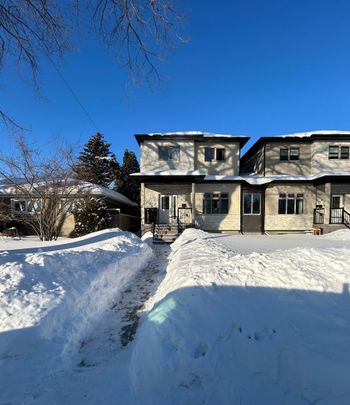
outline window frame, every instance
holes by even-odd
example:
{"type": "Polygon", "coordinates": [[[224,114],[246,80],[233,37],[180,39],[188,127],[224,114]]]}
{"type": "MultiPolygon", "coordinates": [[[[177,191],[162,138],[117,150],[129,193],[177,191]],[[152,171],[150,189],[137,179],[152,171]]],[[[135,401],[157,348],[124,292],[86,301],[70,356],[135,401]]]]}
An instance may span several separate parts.
{"type": "Polygon", "coordinates": [[[329,145],[328,152],[328,159],[330,160],[334,160],[339,159],[339,154],[340,150],[339,145],[329,145]],[[335,155],[335,151],[334,153],[333,151],[331,155],[331,148],[333,148],[337,150],[336,154],[335,155]]]}
{"type": "Polygon", "coordinates": [[[298,147],[290,147],[289,150],[289,160],[292,161],[299,161],[300,159],[300,148],[298,147]],[[295,155],[296,156],[292,155],[292,150],[295,151],[297,151],[297,154],[295,155]]]}
{"type": "Polygon", "coordinates": [[[206,162],[210,162],[214,160],[215,160],[215,148],[208,146],[207,145],[204,149],[204,159],[206,162]]]}
{"type": "Polygon", "coordinates": [[[340,159],[343,160],[348,160],[349,158],[349,148],[350,150],[349,146],[344,146],[344,145],[340,147],[340,159]],[[344,151],[346,151],[345,156],[344,158],[343,150],[344,151]]]}
{"type": "Polygon", "coordinates": [[[243,192],[243,215],[254,215],[258,216],[262,215],[262,193],[260,192],[243,192]],[[254,212],[254,195],[259,195],[259,212],[254,212]],[[249,212],[246,212],[245,208],[245,196],[250,196],[250,208],[249,212]]]}
{"type": "Polygon", "coordinates": [[[166,161],[180,161],[180,146],[176,145],[172,146],[163,146],[159,145],[158,148],[158,156],[159,160],[166,161]],[[172,155],[172,151],[175,151],[173,150],[177,150],[177,158],[175,159],[171,157],[172,155]]]}
{"type": "Polygon", "coordinates": [[[215,155],[216,161],[225,161],[226,159],[226,149],[224,148],[215,148],[215,155]],[[218,152],[219,150],[221,154],[222,152],[222,158],[219,159],[218,156],[218,152]]]}
{"type": "Polygon", "coordinates": [[[209,193],[204,193],[202,203],[202,215],[227,215],[229,212],[229,193],[223,192],[211,192],[209,193]],[[223,201],[226,205],[224,210],[223,208],[223,201]],[[214,205],[215,209],[216,212],[214,212],[214,205]]]}
{"type": "Polygon", "coordinates": [[[305,202],[304,193],[294,193],[296,192],[289,193],[283,192],[279,194],[278,198],[277,213],[279,215],[305,215],[305,202]],[[289,205],[291,201],[293,205],[289,205]],[[301,203],[301,211],[299,208],[301,203]]]}

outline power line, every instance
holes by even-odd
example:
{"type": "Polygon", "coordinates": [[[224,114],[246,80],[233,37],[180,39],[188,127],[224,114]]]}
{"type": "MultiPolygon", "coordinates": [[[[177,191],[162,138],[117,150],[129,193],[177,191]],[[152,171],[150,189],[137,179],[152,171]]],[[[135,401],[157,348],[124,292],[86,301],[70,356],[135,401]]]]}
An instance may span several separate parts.
{"type": "Polygon", "coordinates": [[[52,65],[59,76],[69,91],[80,107],[90,122],[96,130],[98,132],[99,130],[97,126],[92,117],[79,99],[79,98],[70,85],[61,72],[56,64],[52,58],[48,55],[48,59],[49,59],[52,65]]]}

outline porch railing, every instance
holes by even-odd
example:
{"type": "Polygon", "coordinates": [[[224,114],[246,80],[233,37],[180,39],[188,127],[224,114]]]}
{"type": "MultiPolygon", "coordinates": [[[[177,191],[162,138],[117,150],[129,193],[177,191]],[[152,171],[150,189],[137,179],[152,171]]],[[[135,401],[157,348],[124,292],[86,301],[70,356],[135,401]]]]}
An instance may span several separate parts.
{"type": "Polygon", "coordinates": [[[330,224],[343,224],[344,219],[344,215],[343,212],[344,212],[343,208],[331,208],[330,211],[330,224]]]}
{"type": "Polygon", "coordinates": [[[178,226],[178,232],[179,234],[185,229],[191,226],[192,224],[192,208],[190,207],[179,207],[178,210],[177,220],[178,226]]]}
{"type": "Polygon", "coordinates": [[[331,208],[330,211],[330,224],[343,224],[349,228],[350,228],[350,214],[343,208],[331,208]]]}

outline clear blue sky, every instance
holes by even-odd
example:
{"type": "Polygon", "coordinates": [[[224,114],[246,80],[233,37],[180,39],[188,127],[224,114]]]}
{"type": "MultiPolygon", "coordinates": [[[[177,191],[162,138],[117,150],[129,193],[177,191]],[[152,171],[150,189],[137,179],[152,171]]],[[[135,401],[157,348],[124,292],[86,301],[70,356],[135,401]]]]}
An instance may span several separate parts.
{"type": "MultiPolygon", "coordinates": [[[[162,89],[133,89],[130,98],[126,94],[126,72],[115,63],[93,37],[87,37],[78,43],[80,49],[67,55],[61,70],[120,159],[124,149],[139,150],[132,134],[161,131],[198,130],[221,133],[250,135],[254,140],[260,136],[319,129],[350,129],[350,2],[345,0],[225,0],[216,2],[193,0],[188,2],[191,12],[185,23],[185,34],[190,41],[172,52],[166,63],[160,66],[161,73],[167,77],[162,89]]],[[[9,65],[0,76],[1,107],[31,131],[31,138],[44,142],[55,134],[83,144],[95,130],[49,63],[42,63],[40,76],[42,99],[37,98],[29,84],[19,80],[9,65]]],[[[1,127],[0,147],[8,147],[5,132],[1,127]]]]}

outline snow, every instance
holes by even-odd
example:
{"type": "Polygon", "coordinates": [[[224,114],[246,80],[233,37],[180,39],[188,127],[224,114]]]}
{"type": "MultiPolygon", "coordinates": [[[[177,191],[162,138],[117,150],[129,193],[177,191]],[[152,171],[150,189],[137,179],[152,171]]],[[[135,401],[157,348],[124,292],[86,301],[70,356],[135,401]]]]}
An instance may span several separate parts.
{"type": "Polygon", "coordinates": [[[135,176],[203,176],[207,173],[205,171],[197,170],[190,170],[186,171],[182,170],[165,170],[163,171],[146,171],[138,173],[134,173],[130,175],[135,176]]]}
{"type": "MultiPolygon", "coordinates": [[[[137,204],[122,194],[118,192],[105,187],[87,182],[72,179],[69,183],[71,186],[65,184],[64,188],[68,194],[73,195],[73,194],[86,193],[93,195],[104,196],[118,202],[125,204],[129,206],[137,206],[137,204]]],[[[20,190],[17,190],[14,184],[21,185],[22,188],[27,184],[21,179],[16,179],[11,183],[7,180],[0,180],[0,195],[13,195],[20,194],[20,190]]],[[[32,186],[28,184],[28,188],[29,190],[32,186]]],[[[38,184],[33,185],[38,188],[38,184]]]]}
{"type": "Polygon", "coordinates": [[[91,330],[101,316],[135,275],[144,268],[152,256],[152,249],[135,235],[115,229],[93,233],[87,236],[55,244],[44,244],[40,250],[31,248],[13,249],[15,243],[20,244],[19,240],[9,245],[3,239],[0,246],[13,248],[0,252],[0,403],[22,403],[22,395],[33,390],[33,385],[51,374],[60,373],[71,366],[72,359],[78,350],[82,340],[91,330]],[[17,381],[23,381],[18,393],[17,381]]]}
{"type": "Polygon", "coordinates": [[[176,132],[155,133],[150,133],[145,135],[152,136],[193,136],[214,137],[225,137],[229,138],[234,137],[247,137],[244,135],[239,135],[217,134],[207,132],[197,131],[178,131],[176,132]]]}
{"type": "MultiPolygon", "coordinates": [[[[323,236],[299,235],[268,236],[211,234],[195,229],[188,229],[170,246],[151,245],[152,234],[148,233],[141,239],[128,233],[114,230],[94,234],[81,241],[79,247],[64,241],[43,247],[40,253],[32,246],[32,253],[27,252],[22,241],[12,242],[20,248],[0,253],[1,302],[0,320],[8,331],[0,333],[0,403],[57,404],[162,404],[272,404],[350,404],[350,388],[348,382],[350,371],[350,296],[349,292],[350,230],[344,230],[323,236]],[[125,319],[134,320],[128,327],[137,329],[135,339],[124,348],[118,343],[120,327],[123,331],[125,319]],[[12,322],[4,311],[12,311],[12,322]]],[[[1,248],[6,242],[0,241],[1,248]]]]}
{"type": "Polygon", "coordinates": [[[279,175],[267,176],[250,175],[248,176],[236,176],[214,175],[206,175],[204,178],[205,181],[245,181],[249,184],[254,185],[261,185],[270,183],[274,181],[312,181],[327,176],[331,177],[346,176],[350,176],[350,171],[322,171],[312,175],[300,176],[279,175]]]}
{"type": "Polygon", "coordinates": [[[350,131],[336,130],[318,130],[314,131],[310,131],[306,132],[298,133],[283,135],[276,135],[276,137],[280,137],[284,138],[289,137],[297,137],[301,138],[310,137],[313,135],[326,135],[324,136],[331,135],[350,135],[350,131]]]}
{"type": "MultiPolygon", "coordinates": [[[[143,404],[305,404],[309,403],[328,404],[342,404],[350,402],[348,378],[350,371],[350,326],[349,322],[350,300],[349,289],[350,231],[342,232],[341,242],[337,237],[298,236],[290,249],[275,238],[265,237],[270,248],[256,252],[261,239],[257,238],[249,253],[242,253],[236,244],[237,238],[232,237],[230,248],[218,238],[197,230],[186,230],[174,244],[166,276],[156,293],[156,304],[142,324],[136,339],[129,370],[134,393],[142,393],[143,404]]],[[[247,242],[254,243],[252,236],[247,242]]]]}

